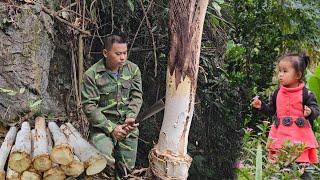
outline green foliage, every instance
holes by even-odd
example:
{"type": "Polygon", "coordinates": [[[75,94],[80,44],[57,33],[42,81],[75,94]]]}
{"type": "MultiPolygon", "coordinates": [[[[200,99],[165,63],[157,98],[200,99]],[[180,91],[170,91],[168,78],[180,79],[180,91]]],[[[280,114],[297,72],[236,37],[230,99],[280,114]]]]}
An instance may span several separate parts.
{"type": "Polygon", "coordinates": [[[314,73],[309,72],[307,75],[307,85],[310,90],[314,93],[318,102],[320,102],[320,65],[318,66],[317,66],[314,72],[314,73]]]}
{"type": "Polygon", "coordinates": [[[244,129],[245,134],[243,140],[243,146],[239,162],[240,162],[236,170],[237,175],[239,180],[246,179],[251,179],[255,176],[255,179],[295,179],[300,177],[304,171],[312,172],[314,177],[319,177],[319,173],[315,170],[319,167],[313,166],[307,167],[307,168],[303,165],[295,163],[295,160],[299,157],[300,153],[304,151],[304,144],[293,144],[287,140],[283,145],[283,146],[277,153],[276,162],[270,162],[267,157],[268,153],[266,150],[266,146],[268,146],[266,133],[269,129],[269,123],[265,121],[257,126],[259,130],[258,132],[254,132],[251,128],[244,129]]]}

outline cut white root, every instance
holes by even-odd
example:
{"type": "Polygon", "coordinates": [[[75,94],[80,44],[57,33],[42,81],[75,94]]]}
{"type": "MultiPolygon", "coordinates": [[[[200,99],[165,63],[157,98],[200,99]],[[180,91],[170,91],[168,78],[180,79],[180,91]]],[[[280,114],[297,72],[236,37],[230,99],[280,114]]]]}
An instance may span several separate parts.
{"type": "Polygon", "coordinates": [[[73,160],[73,154],[70,146],[68,143],[67,139],[64,134],[60,129],[55,122],[49,122],[48,124],[48,128],[49,128],[53,138],[54,142],[54,146],[50,154],[50,157],[52,161],[59,164],[66,165],[70,164],[73,160]]]}
{"type": "Polygon", "coordinates": [[[11,127],[9,131],[8,131],[4,140],[1,146],[0,151],[0,180],[4,180],[5,178],[5,174],[4,167],[6,163],[8,156],[13,145],[17,132],[17,128],[15,127],[11,127]]]}
{"type": "Polygon", "coordinates": [[[51,162],[48,147],[48,142],[46,128],[46,123],[44,118],[42,117],[37,117],[35,120],[35,131],[33,137],[32,135],[33,145],[33,167],[37,170],[41,172],[43,172],[49,170],[51,167],[51,162]]]}
{"type": "Polygon", "coordinates": [[[21,173],[29,168],[30,165],[32,161],[31,160],[31,139],[30,126],[28,122],[23,122],[21,128],[21,129],[17,134],[15,144],[12,148],[11,154],[10,154],[8,163],[10,168],[14,171],[21,173]]]}
{"type": "Polygon", "coordinates": [[[100,172],[106,167],[107,161],[100,153],[97,149],[84,139],[82,137],[78,131],[69,123],[68,123],[61,125],[61,129],[64,133],[66,136],[68,140],[68,144],[70,144],[73,149],[75,154],[81,161],[85,163],[85,167],[87,167],[86,172],[87,175],[92,175],[96,174],[100,172]]]}
{"type": "Polygon", "coordinates": [[[78,157],[74,156],[74,159],[70,164],[66,165],[61,165],[61,169],[65,172],[66,175],[74,177],[78,177],[79,176],[83,173],[84,169],[84,163],[79,160],[78,157]]]}

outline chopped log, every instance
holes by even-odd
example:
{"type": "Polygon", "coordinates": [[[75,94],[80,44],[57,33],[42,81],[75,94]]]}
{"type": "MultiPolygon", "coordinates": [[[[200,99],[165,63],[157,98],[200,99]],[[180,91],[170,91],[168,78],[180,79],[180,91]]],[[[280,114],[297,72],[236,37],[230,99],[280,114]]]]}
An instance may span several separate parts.
{"type": "Polygon", "coordinates": [[[54,142],[54,146],[50,154],[50,157],[52,161],[58,164],[66,165],[70,164],[73,160],[73,153],[70,146],[67,141],[67,139],[63,133],[55,122],[49,122],[48,124],[48,128],[49,128],[53,138],[54,142]]]}
{"type": "Polygon", "coordinates": [[[38,174],[34,172],[27,170],[28,171],[24,171],[21,176],[21,180],[40,180],[42,179],[41,175],[38,174]]]}
{"type": "Polygon", "coordinates": [[[12,148],[11,155],[10,153],[8,164],[11,170],[21,173],[29,168],[29,167],[32,162],[31,157],[31,139],[30,126],[28,122],[23,122],[21,126],[21,130],[17,133],[15,144],[12,148]]]}
{"type": "Polygon", "coordinates": [[[87,167],[86,172],[87,175],[92,175],[96,174],[100,172],[106,167],[107,161],[105,158],[97,149],[84,139],[82,137],[78,131],[69,123],[66,123],[60,126],[61,130],[63,131],[67,138],[69,143],[73,149],[76,155],[81,161],[85,163],[85,167],[87,167]]]}
{"type": "MultiPolygon", "coordinates": [[[[48,170],[44,172],[43,178],[46,180],[64,180],[66,177],[64,171],[58,166],[60,165],[52,161],[52,167],[48,170]]],[[[48,128],[46,129],[48,144],[48,148],[50,155],[52,151],[53,142],[52,141],[51,134],[48,128]]]]}
{"type": "Polygon", "coordinates": [[[0,151],[0,180],[4,180],[5,178],[5,174],[4,167],[6,163],[8,156],[12,147],[16,136],[17,130],[17,128],[15,127],[11,127],[9,131],[8,131],[4,140],[1,146],[0,151]]]}
{"type": "Polygon", "coordinates": [[[67,176],[77,177],[81,175],[84,171],[84,163],[80,161],[78,157],[76,156],[74,156],[74,159],[70,164],[66,165],[61,165],[61,168],[67,176]]]}
{"type": "Polygon", "coordinates": [[[43,179],[46,180],[62,180],[66,179],[66,176],[64,172],[59,166],[59,165],[56,164],[56,166],[51,168],[52,169],[47,170],[49,171],[44,172],[43,179]]]}
{"type": "Polygon", "coordinates": [[[37,170],[41,172],[43,172],[49,170],[51,167],[52,161],[51,163],[48,147],[48,143],[46,130],[46,126],[45,119],[42,117],[37,117],[35,120],[35,133],[32,139],[33,141],[33,167],[37,170]]]}
{"type": "Polygon", "coordinates": [[[19,173],[13,170],[9,167],[7,169],[6,180],[21,180],[20,175],[19,173]]]}

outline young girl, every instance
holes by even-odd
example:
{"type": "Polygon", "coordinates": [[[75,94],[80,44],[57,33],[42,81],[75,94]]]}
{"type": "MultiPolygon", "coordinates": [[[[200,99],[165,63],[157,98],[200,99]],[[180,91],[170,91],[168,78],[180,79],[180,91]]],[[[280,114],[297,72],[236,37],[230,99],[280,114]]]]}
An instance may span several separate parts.
{"type": "Polygon", "coordinates": [[[318,163],[317,150],[318,144],[312,129],[313,122],[319,114],[319,109],[314,95],[308,90],[306,88],[303,81],[304,72],[309,62],[309,57],[304,54],[289,54],[279,58],[278,65],[279,71],[278,73],[279,87],[271,96],[269,104],[266,104],[260,101],[258,97],[253,97],[252,106],[267,114],[272,116],[276,114],[276,120],[272,125],[269,134],[269,140],[270,144],[268,145],[269,159],[274,161],[274,158],[278,149],[280,149],[283,144],[286,140],[290,140],[293,143],[305,143],[305,149],[297,160],[295,161],[299,163],[318,163]]]}

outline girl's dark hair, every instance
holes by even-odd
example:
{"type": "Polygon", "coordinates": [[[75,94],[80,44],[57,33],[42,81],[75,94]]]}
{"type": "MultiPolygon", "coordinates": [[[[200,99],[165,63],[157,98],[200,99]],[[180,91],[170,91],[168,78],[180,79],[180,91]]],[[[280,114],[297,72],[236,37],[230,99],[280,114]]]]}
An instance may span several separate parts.
{"type": "Polygon", "coordinates": [[[304,73],[307,67],[310,63],[310,57],[304,53],[290,53],[292,54],[287,54],[279,58],[278,62],[279,62],[285,58],[287,58],[292,62],[293,66],[296,71],[296,72],[301,73],[300,81],[301,80],[302,80],[304,76],[304,73]]]}
{"type": "Polygon", "coordinates": [[[105,49],[109,50],[111,49],[113,44],[116,43],[125,44],[127,43],[125,39],[126,38],[121,37],[123,36],[117,35],[110,35],[108,36],[104,39],[104,41],[105,49]]]}

